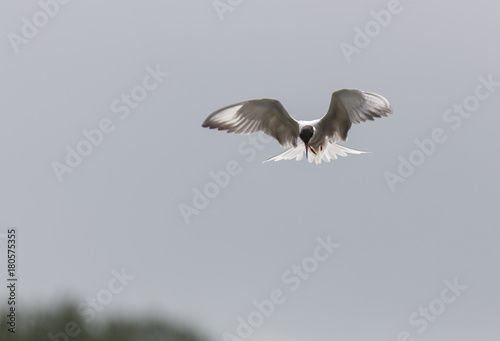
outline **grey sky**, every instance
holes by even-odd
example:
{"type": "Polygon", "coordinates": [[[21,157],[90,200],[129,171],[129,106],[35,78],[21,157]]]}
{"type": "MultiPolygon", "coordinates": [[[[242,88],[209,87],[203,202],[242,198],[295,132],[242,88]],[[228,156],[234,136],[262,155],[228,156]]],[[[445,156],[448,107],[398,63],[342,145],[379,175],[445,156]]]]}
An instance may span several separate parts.
{"type": "MultiPolygon", "coordinates": [[[[0,4],[2,114],[0,118],[0,233],[15,225],[19,231],[20,310],[34,304],[50,304],[68,296],[81,303],[106,288],[114,270],[124,269],[136,278],[95,316],[99,319],[119,312],[135,316],[152,311],[195,326],[214,340],[221,340],[224,332],[236,333],[238,316],[246,318],[255,308],[252,302],[268,299],[274,289],[281,289],[287,298],[248,340],[394,340],[404,330],[417,340],[498,340],[500,240],[498,205],[500,198],[498,147],[500,87],[493,86],[487,99],[477,100],[478,108],[458,124],[454,104],[472,104],[481,77],[500,82],[500,47],[497,41],[499,4],[491,1],[400,1],[399,11],[349,63],[339,47],[343,43],[354,45],[355,29],[375,20],[370,11],[386,10],[390,1],[243,1],[220,19],[211,1],[72,1],[61,8],[16,54],[7,34],[22,35],[23,16],[30,20],[41,8],[36,1],[4,2],[0,4]],[[304,161],[260,162],[283,151],[276,141],[262,144],[262,150],[241,154],[250,147],[247,137],[200,128],[205,117],[217,108],[252,98],[277,98],[296,119],[315,119],[326,113],[333,90],[353,87],[381,94],[392,103],[394,115],[352,127],[346,146],[373,153],[351,156],[318,166],[304,161]],[[208,173],[222,170],[235,160],[241,170],[187,225],[178,208],[181,203],[192,206],[193,189],[202,189],[213,180],[208,173]],[[85,138],[81,131],[96,129],[104,118],[112,121],[114,128],[60,183],[51,163],[65,163],[66,146],[74,148],[85,138]],[[282,274],[314,253],[318,238],[330,237],[340,245],[294,292],[282,280],[282,274]],[[440,297],[446,281],[455,281],[468,287],[421,333],[407,321],[411,315],[440,297]],[[391,189],[384,176],[387,171],[399,175],[400,156],[407,160],[417,148],[415,140],[429,139],[436,128],[447,136],[410,175],[391,189]],[[169,72],[124,119],[111,110],[112,103],[142,84],[149,68],[169,72]]],[[[0,290],[0,307],[6,300],[7,290],[0,290]]]]}

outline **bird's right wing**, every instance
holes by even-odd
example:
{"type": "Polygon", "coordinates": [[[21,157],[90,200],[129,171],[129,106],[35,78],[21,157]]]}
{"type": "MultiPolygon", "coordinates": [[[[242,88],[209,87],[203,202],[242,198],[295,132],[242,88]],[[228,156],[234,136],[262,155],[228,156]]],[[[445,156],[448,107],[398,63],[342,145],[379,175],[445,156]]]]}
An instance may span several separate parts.
{"type": "Polygon", "coordinates": [[[299,123],[289,115],[283,106],[278,100],[270,99],[261,99],[259,100],[251,100],[231,105],[218,110],[208,116],[202,125],[204,127],[242,134],[250,134],[261,131],[275,138],[284,147],[290,145],[296,146],[299,135],[299,123]]]}

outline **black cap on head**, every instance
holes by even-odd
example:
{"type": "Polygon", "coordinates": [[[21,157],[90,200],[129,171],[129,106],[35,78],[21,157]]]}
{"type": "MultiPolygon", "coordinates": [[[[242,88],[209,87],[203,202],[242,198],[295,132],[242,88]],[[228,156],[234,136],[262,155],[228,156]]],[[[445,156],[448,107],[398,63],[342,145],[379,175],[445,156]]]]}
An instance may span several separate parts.
{"type": "Polygon", "coordinates": [[[314,133],[314,128],[310,125],[306,125],[308,126],[304,126],[300,131],[299,135],[302,141],[307,145],[308,145],[309,141],[313,135],[314,133]]]}

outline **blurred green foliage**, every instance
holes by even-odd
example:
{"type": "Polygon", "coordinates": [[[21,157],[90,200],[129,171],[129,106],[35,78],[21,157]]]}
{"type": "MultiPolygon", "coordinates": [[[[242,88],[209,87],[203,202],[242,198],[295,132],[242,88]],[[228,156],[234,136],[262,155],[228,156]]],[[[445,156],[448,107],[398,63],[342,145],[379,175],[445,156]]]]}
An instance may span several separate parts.
{"type": "Polygon", "coordinates": [[[122,318],[116,318],[105,321],[95,321],[88,323],[77,313],[76,305],[68,304],[51,310],[41,310],[28,312],[20,311],[16,317],[16,333],[14,334],[8,331],[8,309],[1,309],[0,341],[198,341],[202,341],[194,332],[159,319],[144,318],[140,317],[136,319],[122,318]]]}

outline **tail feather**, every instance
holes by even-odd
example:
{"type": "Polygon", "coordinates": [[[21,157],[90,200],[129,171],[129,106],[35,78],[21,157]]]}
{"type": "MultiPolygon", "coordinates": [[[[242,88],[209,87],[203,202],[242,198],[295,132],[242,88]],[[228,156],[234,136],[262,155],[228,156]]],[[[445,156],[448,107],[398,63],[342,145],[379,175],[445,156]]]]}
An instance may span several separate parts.
{"type": "Polygon", "coordinates": [[[303,143],[298,143],[298,145],[287,150],[279,154],[264,161],[264,162],[286,160],[290,160],[295,158],[298,161],[302,160],[305,151],[305,147],[303,143]]]}
{"type": "MultiPolygon", "coordinates": [[[[323,150],[315,150],[316,154],[309,152],[308,162],[310,163],[314,162],[317,164],[321,164],[322,161],[329,162],[336,159],[339,156],[345,157],[349,154],[356,154],[369,153],[367,152],[361,151],[342,146],[335,143],[330,143],[328,142],[324,145],[323,150]]],[[[296,159],[298,161],[302,160],[305,152],[305,145],[301,140],[296,147],[293,147],[279,154],[264,161],[264,162],[296,159]]]]}

